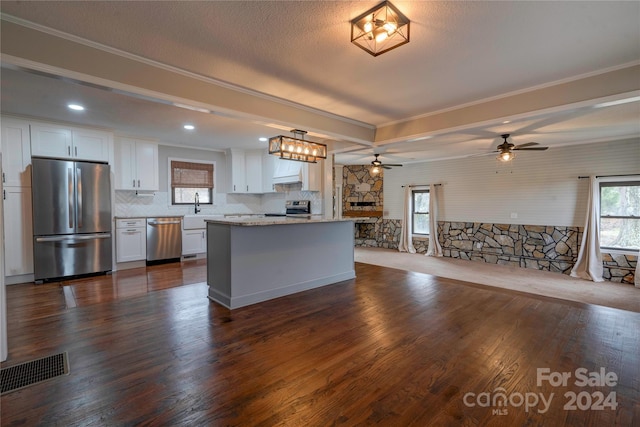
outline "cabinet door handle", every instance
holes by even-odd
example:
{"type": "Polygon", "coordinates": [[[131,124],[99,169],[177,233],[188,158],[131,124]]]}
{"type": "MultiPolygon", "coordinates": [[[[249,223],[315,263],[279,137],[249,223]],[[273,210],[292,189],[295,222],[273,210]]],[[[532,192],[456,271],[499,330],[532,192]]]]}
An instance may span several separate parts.
{"type": "Polygon", "coordinates": [[[138,182],[138,188],[140,188],[141,187],[140,182],[139,178],[137,184],[138,182]]]}
{"type": "Polygon", "coordinates": [[[246,187],[248,193],[249,189],[249,186],[248,185],[246,187]]]}
{"type": "Polygon", "coordinates": [[[135,186],[135,180],[134,178],[132,185],[135,189],[136,184],[135,186]]]}
{"type": "Polygon", "coordinates": [[[6,200],[6,190],[3,189],[3,200],[6,200]]]}
{"type": "Polygon", "coordinates": [[[205,233],[203,230],[202,235],[203,240],[205,237],[205,233]]]}
{"type": "Polygon", "coordinates": [[[6,181],[5,174],[3,171],[2,176],[2,182],[5,183],[6,181]]]}
{"type": "Polygon", "coordinates": [[[68,156],[72,155],[71,154],[71,147],[70,146],[66,147],[68,148],[68,156]]]}
{"type": "Polygon", "coordinates": [[[77,147],[74,147],[75,156],[77,157],[78,153],[77,152],[77,147]]]}
{"type": "Polygon", "coordinates": [[[236,191],[236,185],[233,186],[234,191],[236,191]]]}

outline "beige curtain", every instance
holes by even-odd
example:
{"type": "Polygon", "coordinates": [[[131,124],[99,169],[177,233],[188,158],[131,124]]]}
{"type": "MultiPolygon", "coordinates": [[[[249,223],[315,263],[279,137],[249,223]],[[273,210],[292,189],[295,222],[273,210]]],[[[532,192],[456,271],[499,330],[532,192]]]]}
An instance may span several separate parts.
{"type": "Polygon", "coordinates": [[[599,186],[595,176],[590,176],[586,218],[582,240],[576,263],[570,273],[571,276],[593,281],[598,282],[604,281],[603,277],[603,263],[599,243],[599,186]]]}
{"type": "Polygon", "coordinates": [[[640,288],[640,251],[639,251],[636,264],[634,281],[635,287],[640,288]]]}
{"type": "Polygon", "coordinates": [[[439,196],[437,192],[437,186],[433,184],[430,185],[429,212],[429,240],[428,249],[425,256],[430,256],[439,257],[443,256],[442,248],[439,242],[438,225],[438,206],[439,196]]]}
{"type": "Polygon", "coordinates": [[[407,185],[404,192],[404,207],[402,225],[399,245],[397,249],[401,252],[416,253],[415,247],[413,246],[411,229],[412,219],[411,217],[412,213],[411,205],[412,201],[412,194],[411,187],[407,185]]]}

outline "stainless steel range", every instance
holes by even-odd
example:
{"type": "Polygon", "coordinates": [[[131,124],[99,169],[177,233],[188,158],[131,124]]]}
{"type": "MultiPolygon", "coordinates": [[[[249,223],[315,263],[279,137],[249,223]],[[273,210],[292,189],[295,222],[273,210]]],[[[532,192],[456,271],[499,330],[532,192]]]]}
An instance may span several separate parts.
{"type": "Polygon", "coordinates": [[[264,216],[273,217],[282,217],[286,216],[299,217],[309,217],[311,214],[311,200],[288,200],[285,205],[286,213],[268,213],[264,216]]]}
{"type": "Polygon", "coordinates": [[[311,216],[311,204],[310,200],[290,200],[286,202],[285,207],[287,216],[311,216]]]}

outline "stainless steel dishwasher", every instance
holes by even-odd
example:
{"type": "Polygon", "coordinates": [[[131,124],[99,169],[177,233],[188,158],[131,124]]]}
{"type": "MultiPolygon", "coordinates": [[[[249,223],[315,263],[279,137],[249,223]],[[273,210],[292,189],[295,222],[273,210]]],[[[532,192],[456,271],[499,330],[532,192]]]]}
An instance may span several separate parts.
{"type": "Polygon", "coordinates": [[[156,218],[147,218],[146,233],[146,259],[147,263],[152,262],[174,260],[179,260],[181,256],[182,246],[181,217],[158,217],[156,218]]]}

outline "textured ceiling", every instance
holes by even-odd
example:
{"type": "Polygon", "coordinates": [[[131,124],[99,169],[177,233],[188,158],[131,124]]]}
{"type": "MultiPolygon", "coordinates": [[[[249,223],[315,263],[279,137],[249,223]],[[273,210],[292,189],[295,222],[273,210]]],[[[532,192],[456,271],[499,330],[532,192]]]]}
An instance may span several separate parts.
{"type": "MultiPolygon", "coordinates": [[[[640,2],[526,1],[471,2],[393,1],[411,21],[411,43],[375,58],[349,43],[349,20],[377,3],[369,1],[316,1],[90,2],[16,2],[3,0],[0,4],[3,13],[100,44],[240,87],[374,126],[379,126],[568,79],[640,60],[640,2]]],[[[602,139],[640,134],[633,122],[640,114],[637,105],[624,108],[627,123],[604,113],[572,114],[552,120],[552,126],[513,125],[512,130],[483,125],[452,135],[447,132],[430,142],[438,158],[454,157],[462,152],[440,152],[443,147],[454,148],[453,140],[467,145],[480,138],[490,147],[495,141],[491,134],[527,129],[526,136],[536,136],[545,143],[573,143],[572,138],[588,139],[575,128],[588,129],[595,118],[607,121],[612,129],[602,139]],[[558,141],[543,137],[564,132],[558,141]]],[[[376,151],[406,151],[405,160],[424,158],[424,141],[416,152],[409,142],[376,151]]],[[[110,126],[122,119],[125,127],[145,127],[133,121],[129,112],[113,116],[101,125],[110,126]]],[[[220,125],[220,134],[233,133],[235,122],[215,123],[220,118],[210,118],[208,132],[220,125]]],[[[163,124],[169,119],[149,105],[146,116],[157,114],[163,124]]],[[[201,141],[184,138],[178,142],[202,146],[201,141]]],[[[253,129],[242,138],[250,139],[263,129],[253,129]]],[[[3,95],[3,110],[9,109],[10,100],[3,95]]],[[[134,100],[128,108],[143,108],[134,100]]],[[[175,121],[185,120],[178,111],[175,121]]],[[[530,119],[540,125],[542,118],[530,119]]],[[[7,88],[3,74],[3,91],[7,88]]]]}

